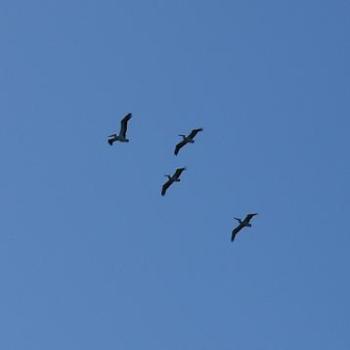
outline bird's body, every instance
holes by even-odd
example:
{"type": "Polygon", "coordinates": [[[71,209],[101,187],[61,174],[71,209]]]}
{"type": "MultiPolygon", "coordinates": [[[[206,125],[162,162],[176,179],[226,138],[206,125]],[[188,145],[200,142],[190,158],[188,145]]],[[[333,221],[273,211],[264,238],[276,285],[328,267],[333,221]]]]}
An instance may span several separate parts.
{"type": "Polygon", "coordinates": [[[165,175],[168,179],[163,185],[162,187],[161,194],[163,196],[165,195],[168,188],[175,182],[181,182],[180,177],[182,173],[186,168],[184,167],[182,168],[177,168],[175,172],[172,176],[170,175],[165,175]]]}
{"type": "Polygon", "coordinates": [[[193,144],[195,142],[194,139],[198,132],[203,131],[202,127],[197,129],[193,129],[189,135],[178,135],[180,136],[184,139],[178,143],[175,148],[174,154],[176,155],[180,152],[178,151],[187,144],[189,143],[193,144]]]}
{"type": "Polygon", "coordinates": [[[231,241],[233,241],[234,240],[236,235],[245,227],[251,227],[250,220],[255,216],[259,214],[255,213],[252,213],[254,214],[249,214],[242,220],[238,218],[233,218],[236,219],[239,223],[239,225],[235,228],[234,228],[232,232],[231,241]]]}
{"type": "Polygon", "coordinates": [[[114,142],[118,141],[121,142],[129,142],[129,139],[126,138],[127,127],[128,125],[128,121],[131,119],[132,115],[133,114],[129,113],[122,118],[121,123],[119,134],[113,134],[108,137],[108,143],[112,146],[114,142]]]}

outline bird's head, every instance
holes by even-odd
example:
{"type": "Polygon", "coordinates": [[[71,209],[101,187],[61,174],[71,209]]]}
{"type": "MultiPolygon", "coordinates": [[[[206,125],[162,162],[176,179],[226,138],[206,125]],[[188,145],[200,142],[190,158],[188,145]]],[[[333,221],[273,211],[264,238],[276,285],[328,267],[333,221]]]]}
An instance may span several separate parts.
{"type": "Polygon", "coordinates": [[[169,174],[167,174],[163,176],[167,177],[170,181],[171,177],[169,174]]]}
{"type": "Polygon", "coordinates": [[[239,218],[233,218],[236,220],[240,223],[242,223],[242,220],[239,218]]]}
{"type": "Polygon", "coordinates": [[[186,135],[182,134],[177,135],[180,136],[184,139],[186,138],[186,135]]]}

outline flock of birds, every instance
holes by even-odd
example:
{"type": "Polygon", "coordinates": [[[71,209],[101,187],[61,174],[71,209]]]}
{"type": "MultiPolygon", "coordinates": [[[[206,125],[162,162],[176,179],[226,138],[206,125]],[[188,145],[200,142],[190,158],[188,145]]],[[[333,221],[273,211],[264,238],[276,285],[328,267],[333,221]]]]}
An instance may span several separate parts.
{"type": "MultiPolygon", "coordinates": [[[[107,141],[111,146],[117,141],[125,143],[130,141],[126,136],[129,121],[132,117],[132,113],[128,113],[122,118],[120,128],[119,134],[115,133],[109,136],[107,141]]],[[[189,135],[179,134],[183,139],[176,145],[174,153],[177,156],[181,148],[188,144],[192,144],[195,142],[194,139],[199,132],[203,131],[202,127],[192,130],[189,135]]],[[[163,185],[161,189],[161,195],[164,196],[171,185],[177,182],[181,182],[180,177],[182,173],[187,168],[183,167],[181,168],[177,168],[173,175],[165,175],[168,179],[163,185]]],[[[231,236],[231,241],[235,241],[234,240],[236,236],[243,228],[252,226],[250,222],[257,213],[247,214],[243,220],[239,218],[234,218],[239,224],[233,230],[231,236]]]]}

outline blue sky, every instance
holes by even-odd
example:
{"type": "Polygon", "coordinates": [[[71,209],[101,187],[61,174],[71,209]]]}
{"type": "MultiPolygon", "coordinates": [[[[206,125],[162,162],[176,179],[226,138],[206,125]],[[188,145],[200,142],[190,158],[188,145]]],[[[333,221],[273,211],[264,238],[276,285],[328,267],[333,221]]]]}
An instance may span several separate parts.
{"type": "Polygon", "coordinates": [[[350,349],[349,222],[349,91],[349,4],[345,1],[204,1],[81,1],[29,1],[3,0],[0,4],[0,145],[1,149],[0,250],[0,348],[8,350],[73,349],[231,350],[350,349]],[[130,143],[109,147],[105,137],[119,128],[119,120],[127,111],[134,114],[129,126],[130,143]],[[245,230],[232,245],[229,238],[236,217],[254,211],[258,212],[251,229],[245,230]],[[172,155],[179,133],[186,133],[194,127],[204,127],[195,144],[185,148],[177,158],[172,155]],[[159,195],[164,176],[179,166],[188,166],[181,183],[172,187],[164,198],[159,195]]]}

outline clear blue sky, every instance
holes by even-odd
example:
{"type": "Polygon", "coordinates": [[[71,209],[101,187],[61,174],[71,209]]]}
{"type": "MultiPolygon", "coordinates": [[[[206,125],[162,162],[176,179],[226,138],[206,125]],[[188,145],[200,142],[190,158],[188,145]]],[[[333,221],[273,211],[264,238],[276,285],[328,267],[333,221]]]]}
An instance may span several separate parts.
{"type": "Polygon", "coordinates": [[[0,201],[0,348],[6,350],[75,350],[79,349],[162,350],[293,350],[297,349],[350,350],[349,214],[350,206],[349,120],[350,4],[346,1],[303,0],[199,1],[109,1],[30,1],[2,0],[0,4],[0,146],[1,150],[0,201]],[[118,128],[121,115],[133,112],[129,130],[130,144],[107,145],[105,137],[118,128]],[[244,231],[233,244],[229,240],[235,217],[254,211],[259,213],[252,228],[244,231]],[[206,130],[176,158],[172,153],[180,133],[185,133],[195,126],[206,130]],[[188,166],[181,183],[174,186],[163,199],[159,193],[165,175],[179,166],[188,166]]]}

